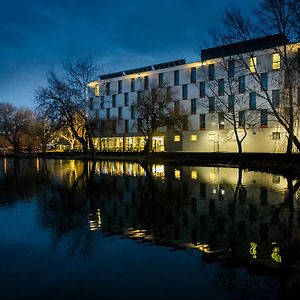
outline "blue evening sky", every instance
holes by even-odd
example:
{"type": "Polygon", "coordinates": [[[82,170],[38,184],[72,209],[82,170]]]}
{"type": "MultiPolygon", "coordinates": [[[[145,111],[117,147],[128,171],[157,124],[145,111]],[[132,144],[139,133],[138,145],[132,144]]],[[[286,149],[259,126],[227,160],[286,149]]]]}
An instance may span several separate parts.
{"type": "Polygon", "coordinates": [[[34,108],[34,92],[37,87],[46,84],[45,74],[50,67],[58,67],[63,60],[80,58],[90,54],[101,70],[105,73],[183,58],[191,61],[199,59],[199,54],[202,47],[210,46],[209,31],[220,26],[220,22],[224,9],[237,4],[246,14],[257,0],[248,1],[230,0],[213,0],[209,1],[197,0],[109,0],[87,1],[79,0],[75,1],[59,0],[9,0],[0,2],[0,102],[10,102],[18,106],[23,106],[34,108]]]}

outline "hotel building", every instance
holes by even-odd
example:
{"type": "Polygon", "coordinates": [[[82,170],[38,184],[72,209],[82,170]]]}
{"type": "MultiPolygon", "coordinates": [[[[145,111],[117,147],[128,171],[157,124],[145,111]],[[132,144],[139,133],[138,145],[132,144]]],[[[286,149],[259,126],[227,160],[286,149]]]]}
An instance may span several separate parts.
{"type": "MultiPolygon", "coordinates": [[[[88,110],[89,117],[93,126],[93,133],[96,149],[103,151],[141,151],[144,147],[145,139],[140,129],[140,120],[136,108],[139,99],[145,90],[152,89],[163,85],[166,90],[172,97],[171,106],[185,115],[182,128],[171,128],[161,127],[156,131],[152,141],[153,151],[216,152],[237,152],[237,145],[232,124],[228,120],[228,116],[234,107],[235,114],[239,136],[243,136],[243,124],[247,132],[246,137],[243,142],[243,152],[257,152],[278,153],[286,151],[287,139],[286,131],[276,120],[272,113],[271,107],[265,97],[268,96],[276,110],[284,111],[284,93],[285,71],[280,53],[287,42],[285,37],[279,34],[251,40],[243,43],[237,43],[201,50],[201,60],[194,62],[188,63],[183,59],[109,74],[101,75],[99,80],[89,83],[90,91],[88,110]],[[260,82],[255,79],[255,74],[259,76],[260,82]]],[[[288,59],[294,59],[298,54],[299,44],[287,44],[288,59]]],[[[300,98],[300,90],[296,85],[293,97],[296,104],[300,98]]],[[[298,127],[296,123],[296,136],[298,136],[298,127]]]]}

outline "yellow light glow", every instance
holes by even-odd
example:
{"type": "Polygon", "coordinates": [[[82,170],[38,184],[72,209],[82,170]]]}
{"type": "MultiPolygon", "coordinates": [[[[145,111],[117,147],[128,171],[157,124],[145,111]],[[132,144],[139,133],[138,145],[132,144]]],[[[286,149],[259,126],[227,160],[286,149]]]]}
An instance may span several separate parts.
{"type": "Polygon", "coordinates": [[[281,259],[280,251],[279,247],[274,247],[273,252],[272,250],[271,258],[275,261],[279,263],[281,263],[282,260],[281,259]]]}
{"type": "Polygon", "coordinates": [[[38,158],[36,160],[36,171],[39,172],[40,168],[40,162],[38,158]]]}
{"type": "Polygon", "coordinates": [[[154,164],[152,167],[152,174],[155,178],[159,178],[163,179],[165,176],[164,165],[154,164]]]}
{"type": "Polygon", "coordinates": [[[175,169],[174,173],[175,179],[180,180],[181,178],[181,174],[180,170],[175,169]]]}
{"type": "Polygon", "coordinates": [[[97,85],[96,83],[94,92],[96,97],[99,97],[100,95],[100,87],[98,83],[97,85]]]}
{"type": "Polygon", "coordinates": [[[179,142],[180,140],[180,135],[174,135],[174,140],[175,142],[179,142]]]}
{"type": "Polygon", "coordinates": [[[273,53],[272,56],[272,69],[275,70],[279,70],[280,68],[281,61],[280,56],[280,54],[278,53],[273,53]]]}
{"type": "Polygon", "coordinates": [[[197,141],[197,135],[194,135],[194,134],[190,136],[190,141],[197,141]]]}
{"type": "Polygon", "coordinates": [[[3,171],[5,175],[7,172],[7,160],[5,157],[3,160],[3,171]]]}
{"type": "Polygon", "coordinates": [[[257,244],[253,242],[250,242],[250,254],[254,260],[255,259],[257,258],[257,244]]]}
{"type": "Polygon", "coordinates": [[[249,59],[249,69],[251,73],[255,73],[256,71],[256,61],[257,61],[255,56],[251,57],[249,59]]]}
{"type": "Polygon", "coordinates": [[[191,170],[191,179],[196,180],[197,180],[197,171],[193,170],[192,172],[191,170]]]}

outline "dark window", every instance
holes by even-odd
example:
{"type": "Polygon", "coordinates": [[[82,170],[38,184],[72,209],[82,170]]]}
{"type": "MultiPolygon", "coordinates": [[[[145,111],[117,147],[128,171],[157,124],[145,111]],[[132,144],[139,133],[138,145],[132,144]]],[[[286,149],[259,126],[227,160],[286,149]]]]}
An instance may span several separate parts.
{"type": "Polygon", "coordinates": [[[89,103],[89,109],[92,110],[94,109],[94,104],[92,96],[89,100],[90,100],[89,103]]]}
{"type": "Polygon", "coordinates": [[[264,187],[261,187],[260,190],[260,198],[261,206],[267,206],[268,204],[268,189],[264,187]]]}
{"type": "Polygon", "coordinates": [[[101,96],[100,99],[100,108],[103,109],[104,107],[104,96],[101,96]]]}
{"type": "Polygon", "coordinates": [[[107,108],[106,115],[107,115],[107,119],[110,119],[110,108],[107,108]]]}
{"type": "Polygon", "coordinates": [[[224,129],[225,128],[224,115],[223,113],[219,113],[218,117],[219,125],[219,129],[224,129]]]}
{"type": "Polygon", "coordinates": [[[110,82],[107,82],[106,85],[106,95],[110,95],[110,82]]]}
{"type": "Polygon", "coordinates": [[[129,102],[129,95],[130,94],[126,93],[124,95],[124,106],[128,106],[129,102]]]}
{"type": "Polygon", "coordinates": [[[183,84],[185,85],[182,85],[182,99],[185,100],[188,98],[187,84],[183,84]]]}
{"type": "Polygon", "coordinates": [[[137,103],[140,104],[141,104],[142,99],[142,95],[141,91],[138,91],[137,94],[137,103]]]}
{"type": "Polygon", "coordinates": [[[116,107],[116,95],[114,95],[116,94],[112,95],[112,107],[116,107]]]}
{"type": "Polygon", "coordinates": [[[117,129],[116,131],[116,120],[112,120],[112,132],[115,133],[116,133],[117,129]]]}
{"type": "Polygon", "coordinates": [[[213,97],[209,97],[209,111],[210,113],[215,112],[215,98],[213,97]]]}
{"type": "Polygon", "coordinates": [[[228,98],[228,111],[231,112],[234,110],[234,95],[229,95],[228,98]]]}
{"type": "Polygon", "coordinates": [[[185,115],[184,117],[183,115],[182,129],[185,131],[189,130],[188,121],[187,115],[185,115]]]}
{"type": "Polygon", "coordinates": [[[196,83],[196,67],[192,67],[191,70],[191,83],[196,83]]]}
{"type": "Polygon", "coordinates": [[[119,80],[118,83],[118,92],[119,94],[122,93],[122,80],[119,80]]]}
{"type": "Polygon", "coordinates": [[[234,77],[235,69],[235,64],[234,60],[229,60],[228,65],[228,76],[229,78],[233,78],[234,77]]]}
{"type": "Polygon", "coordinates": [[[139,119],[137,121],[137,131],[140,132],[142,131],[142,121],[143,120],[139,119]]]}
{"type": "Polygon", "coordinates": [[[267,90],[268,90],[268,73],[261,73],[261,89],[262,91],[267,90]]]}
{"type": "Polygon", "coordinates": [[[118,109],[119,119],[122,119],[123,118],[122,107],[119,107],[118,109]]]}
{"type": "Polygon", "coordinates": [[[131,92],[134,92],[135,90],[135,78],[131,78],[131,92]]]}
{"type": "Polygon", "coordinates": [[[128,133],[129,131],[129,121],[127,120],[126,119],[124,125],[125,123],[125,133],[128,133]]]}
{"type": "Polygon", "coordinates": [[[214,64],[211,64],[208,66],[209,68],[208,72],[209,70],[208,77],[209,81],[214,80],[215,78],[215,71],[214,64]]]}
{"type": "Polygon", "coordinates": [[[224,94],[224,79],[220,79],[219,81],[218,79],[218,94],[219,96],[223,96],[224,94]]]}
{"type": "Polygon", "coordinates": [[[164,76],[163,75],[165,74],[161,73],[159,75],[159,87],[163,87],[164,81],[164,76]]]}
{"type": "Polygon", "coordinates": [[[166,90],[166,94],[167,100],[171,100],[172,94],[171,88],[169,85],[166,90]]]}
{"type": "Polygon", "coordinates": [[[239,93],[245,93],[246,89],[245,82],[245,76],[240,76],[239,79],[239,93]]]}
{"type": "Polygon", "coordinates": [[[175,70],[177,71],[174,71],[174,85],[179,85],[179,70],[175,70]]]}
{"type": "Polygon", "coordinates": [[[202,200],[206,200],[206,184],[204,183],[200,183],[200,199],[202,200]]]}
{"type": "Polygon", "coordinates": [[[204,98],[205,96],[205,82],[200,82],[200,96],[199,94],[200,98],[204,98]]]}
{"type": "Polygon", "coordinates": [[[245,111],[239,111],[239,127],[245,126],[245,111]]]}
{"type": "Polygon", "coordinates": [[[149,78],[150,77],[146,76],[144,78],[144,88],[146,91],[149,87],[149,78]]]}
{"type": "Polygon", "coordinates": [[[191,99],[191,114],[196,114],[196,99],[191,99]]]}
{"type": "Polygon", "coordinates": [[[206,117],[205,116],[207,115],[203,114],[200,114],[200,130],[204,130],[206,127],[206,117]]]}
{"type": "Polygon", "coordinates": [[[177,114],[179,113],[179,101],[174,101],[174,109],[177,114]]]}
{"type": "Polygon", "coordinates": [[[274,108],[279,108],[280,98],[280,91],[278,90],[272,90],[272,103],[274,108]]]}
{"type": "Polygon", "coordinates": [[[265,109],[261,111],[261,127],[267,127],[268,125],[268,111],[265,109]]]}
{"type": "Polygon", "coordinates": [[[251,92],[249,95],[249,109],[256,109],[256,92],[251,92]]]}
{"type": "Polygon", "coordinates": [[[135,106],[132,105],[131,108],[131,119],[135,119],[135,106]]]}

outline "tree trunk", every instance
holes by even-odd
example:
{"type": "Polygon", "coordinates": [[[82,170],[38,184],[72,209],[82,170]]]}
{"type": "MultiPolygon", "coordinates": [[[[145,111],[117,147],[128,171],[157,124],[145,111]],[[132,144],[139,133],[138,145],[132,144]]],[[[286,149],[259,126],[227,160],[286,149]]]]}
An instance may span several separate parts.
{"type": "Polygon", "coordinates": [[[153,133],[150,133],[148,136],[147,140],[146,138],[146,143],[144,148],[143,151],[145,153],[150,153],[152,150],[152,143],[153,133]]]}
{"type": "Polygon", "coordinates": [[[19,141],[15,141],[13,144],[13,152],[15,153],[19,153],[19,149],[20,151],[19,146],[19,141]]]}

